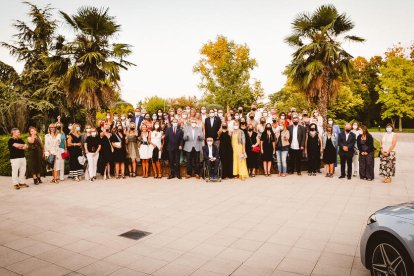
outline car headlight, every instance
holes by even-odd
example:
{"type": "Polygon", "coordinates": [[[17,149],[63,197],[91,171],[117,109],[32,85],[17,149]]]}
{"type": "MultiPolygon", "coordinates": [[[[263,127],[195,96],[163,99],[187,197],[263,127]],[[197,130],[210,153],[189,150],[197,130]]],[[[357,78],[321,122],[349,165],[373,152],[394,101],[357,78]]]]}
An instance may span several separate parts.
{"type": "Polygon", "coordinates": [[[376,218],[376,214],[375,213],[371,215],[370,215],[367,221],[367,225],[369,225],[375,222],[377,222],[376,218]]]}

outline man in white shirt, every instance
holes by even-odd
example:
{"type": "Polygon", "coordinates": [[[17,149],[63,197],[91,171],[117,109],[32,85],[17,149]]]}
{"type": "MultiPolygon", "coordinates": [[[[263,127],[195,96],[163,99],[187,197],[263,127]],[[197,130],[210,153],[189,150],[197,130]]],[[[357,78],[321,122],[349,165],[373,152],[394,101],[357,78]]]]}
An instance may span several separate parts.
{"type": "Polygon", "coordinates": [[[293,115],[293,125],[290,125],[288,128],[290,136],[289,160],[288,169],[288,173],[292,175],[296,168],[297,175],[301,175],[301,164],[302,156],[305,144],[306,130],[303,126],[299,125],[299,119],[297,115],[293,115]]]}

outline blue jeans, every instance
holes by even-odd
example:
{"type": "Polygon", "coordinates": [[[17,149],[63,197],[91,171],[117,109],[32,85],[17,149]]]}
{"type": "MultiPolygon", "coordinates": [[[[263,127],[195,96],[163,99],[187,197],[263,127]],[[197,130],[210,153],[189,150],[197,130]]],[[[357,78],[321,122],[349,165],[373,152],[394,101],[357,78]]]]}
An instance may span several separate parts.
{"type": "Polygon", "coordinates": [[[280,173],[286,173],[287,171],[287,161],[288,150],[278,150],[276,151],[277,155],[277,159],[278,171],[280,173]]]}

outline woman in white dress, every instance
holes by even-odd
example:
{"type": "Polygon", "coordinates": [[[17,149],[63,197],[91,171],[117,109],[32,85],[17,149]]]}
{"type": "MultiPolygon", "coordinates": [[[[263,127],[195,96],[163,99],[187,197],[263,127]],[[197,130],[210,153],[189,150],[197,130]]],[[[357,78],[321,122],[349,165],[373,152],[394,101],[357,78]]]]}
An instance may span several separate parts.
{"type": "Polygon", "coordinates": [[[154,128],[152,132],[151,133],[151,145],[153,146],[152,157],[152,166],[154,173],[154,178],[162,178],[162,174],[161,165],[160,163],[163,145],[163,133],[161,129],[160,124],[157,120],[154,124],[154,128]]]}
{"type": "Polygon", "coordinates": [[[148,177],[149,167],[149,161],[152,157],[153,147],[151,144],[151,132],[149,131],[148,130],[146,125],[142,123],[141,128],[141,133],[139,137],[140,144],[139,151],[140,158],[142,161],[143,178],[147,178],[148,177]]]}
{"type": "Polygon", "coordinates": [[[54,183],[58,183],[59,181],[58,175],[59,169],[59,163],[62,158],[61,154],[62,152],[59,146],[61,142],[61,135],[58,135],[55,124],[50,124],[48,130],[48,134],[45,135],[45,146],[44,148],[45,152],[45,156],[48,160],[52,160],[53,158],[49,156],[54,156],[54,162],[54,163],[49,165],[53,165],[52,170],[52,178],[51,182],[54,183]]]}

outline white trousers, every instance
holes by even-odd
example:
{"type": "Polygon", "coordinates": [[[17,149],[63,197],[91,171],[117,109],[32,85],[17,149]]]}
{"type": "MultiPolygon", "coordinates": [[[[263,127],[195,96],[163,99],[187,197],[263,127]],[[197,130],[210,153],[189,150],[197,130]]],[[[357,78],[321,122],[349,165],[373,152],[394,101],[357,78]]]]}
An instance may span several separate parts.
{"type": "Polygon", "coordinates": [[[65,150],[60,148],[58,153],[59,157],[56,161],[57,162],[56,167],[57,170],[59,170],[59,176],[60,180],[64,180],[64,173],[65,161],[62,157],[61,155],[64,151],[65,150]]]}
{"type": "Polygon", "coordinates": [[[358,150],[354,151],[358,154],[354,154],[352,159],[353,165],[352,163],[353,169],[353,174],[357,176],[359,175],[359,152],[358,150]]]}
{"type": "Polygon", "coordinates": [[[88,166],[89,178],[96,177],[97,167],[98,160],[99,156],[99,153],[87,153],[86,155],[88,162],[88,166]]]}
{"type": "Polygon", "coordinates": [[[12,170],[12,184],[14,185],[19,184],[23,184],[25,183],[26,165],[26,159],[24,158],[17,158],[15,159],[10,159],[12,170]]]}

